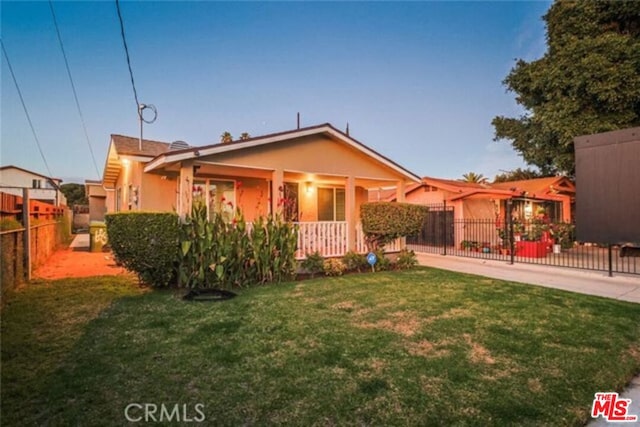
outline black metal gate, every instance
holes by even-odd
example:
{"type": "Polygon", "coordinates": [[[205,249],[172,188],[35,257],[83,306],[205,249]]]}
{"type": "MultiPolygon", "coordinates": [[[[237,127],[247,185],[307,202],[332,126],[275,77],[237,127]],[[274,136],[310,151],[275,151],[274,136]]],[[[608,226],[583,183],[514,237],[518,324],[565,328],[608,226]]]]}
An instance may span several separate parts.
{"type": "Polygon", "coordinates": [[[455,219],[453,207],[445,204],[430,205],[421,230],[418,235],[406,237],[407,247],[417,252],[433,253],[505,261],[511,263],[524,263],[602,271],[613,273],[640,274],[640,257],[630,256],[620,246],[576,241],[574,224],[541,222],[534,218],[524,221],[500,221],[495,218],[477,219],[455,219]]]}

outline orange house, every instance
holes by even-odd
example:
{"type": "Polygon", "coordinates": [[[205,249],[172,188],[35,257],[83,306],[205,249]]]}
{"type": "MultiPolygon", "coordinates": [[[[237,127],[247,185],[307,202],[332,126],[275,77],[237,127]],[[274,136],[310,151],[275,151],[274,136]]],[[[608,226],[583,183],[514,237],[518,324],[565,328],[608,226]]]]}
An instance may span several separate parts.
{"type": "Polygon", "coordinates": [[[167,143],[112,135],[103,177],[103,185],[107,192],[107,212],[135,210],[156,211],[174,211],[183,216],[189,213],[195,199],[204,202],[209,212],[230,216],[236,207],[241,208],[248,223],[267,213],[280,213],[287,219],[299,224],[298,257],[317,251],[326,256],[341,256],[348,250],[365,251],[364,241],[359,223],[359,206],[367,200],[368,189],[384,186],[395,186],[399,200],[403,200],[406,186],[420,181],[419,177],[329,124],[315,126],[224,143],[190,148],[185,142],[167,143]]]}
{"type": "MultiPolygon", "coordinates": [[[[572,222],[575,193],[575,186],[567,177],[552,177],[500,183],[470,183],[461,181],[428,177],[423,177],[421,182],[408,186],[405,191],[406,202],[431,206],[429,214],[431,224],[446,223],[450,227],[448,241],[458,245],[465,240],[476,240],[478,236],[484,236],[486,240],[497,244],[496,223],[505,221],[507,210],[507,200],[511,203],[512,215],[525,220],[531,220],[539,207],[544,207],[550,219],[555,222],[572,222]],[[465,226],[464,220],[476,220],[472,226],[465,226]]],[[[396,201],[396,189],[378,190],[374,189],[369,195],[369,201],[379,200],[396,201]]],[[[442,236],[442,232],[438,230],[431,230],[435,242],[442,236]]]]}

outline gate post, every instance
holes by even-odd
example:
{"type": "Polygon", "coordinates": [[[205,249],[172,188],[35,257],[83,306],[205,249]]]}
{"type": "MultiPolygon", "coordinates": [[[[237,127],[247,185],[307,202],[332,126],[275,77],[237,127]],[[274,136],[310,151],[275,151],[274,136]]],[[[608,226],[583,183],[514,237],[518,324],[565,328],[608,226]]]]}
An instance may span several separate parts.
{"type": "Polygon", "coordinates": [[[514,264],[515,254],[514,228],[512,214],[512,200],[507,198],[506,204],[506,208],[507,212],[505,212],[506,219],[507,223],[507,235],[509,240],[510,254],[510,260],[509,264],[512,265],[514,264]]]}
{"type": "Polygon", "coordinates": [[[446,200],[443,200],[443,211],[442,218],[443,225],[442,229],[443,245],[443,255],[446,256],[447,252],[446,248],[447,246],[447,231],[446,212],[447,214],[446,207],[446,200]]]}
{"type": "Polygon", "coordinates": [[[31,265],[31,233],[30,210],[30,196],[28,188],[24,188],[23,192],[22,221],[24,229],[23,245],[24,249],[23,257],[25,276],[26,281],[30,281],[32,272],[31,265]]]}

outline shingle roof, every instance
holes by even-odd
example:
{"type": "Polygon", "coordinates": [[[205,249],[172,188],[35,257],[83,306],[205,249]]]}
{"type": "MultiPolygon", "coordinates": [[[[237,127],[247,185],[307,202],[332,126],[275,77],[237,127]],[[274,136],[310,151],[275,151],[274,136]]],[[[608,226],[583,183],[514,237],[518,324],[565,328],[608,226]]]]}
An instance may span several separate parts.
{"type": "Polygon", "coordinates": [[[142,150],[140,150],[139,140],[140,139],[121,135],[112,134],[111,137],[118,154],[133,155],[138,155],[150,157],[155,157],[168,151],[170,144],[163,142],[144,139],[142,141],[142,150]]]}

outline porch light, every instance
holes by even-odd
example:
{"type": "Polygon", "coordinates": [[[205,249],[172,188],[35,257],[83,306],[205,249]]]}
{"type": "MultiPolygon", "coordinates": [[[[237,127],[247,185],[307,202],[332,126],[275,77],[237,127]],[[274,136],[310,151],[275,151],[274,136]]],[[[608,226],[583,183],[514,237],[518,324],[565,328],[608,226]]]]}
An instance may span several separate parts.
{"type": "Polygon", "coordinates": [[[307,181],[306,184],[306,193],[307,195],[311,195],[313,191],[312,181],[307,181]]]}
{"type": "Polygon", "coordinates": [[[122,161],[123,166],[127,167],[128,165],[129,167],[130,161],[130,160],[126,158],[123,158],[122,161]]]}

